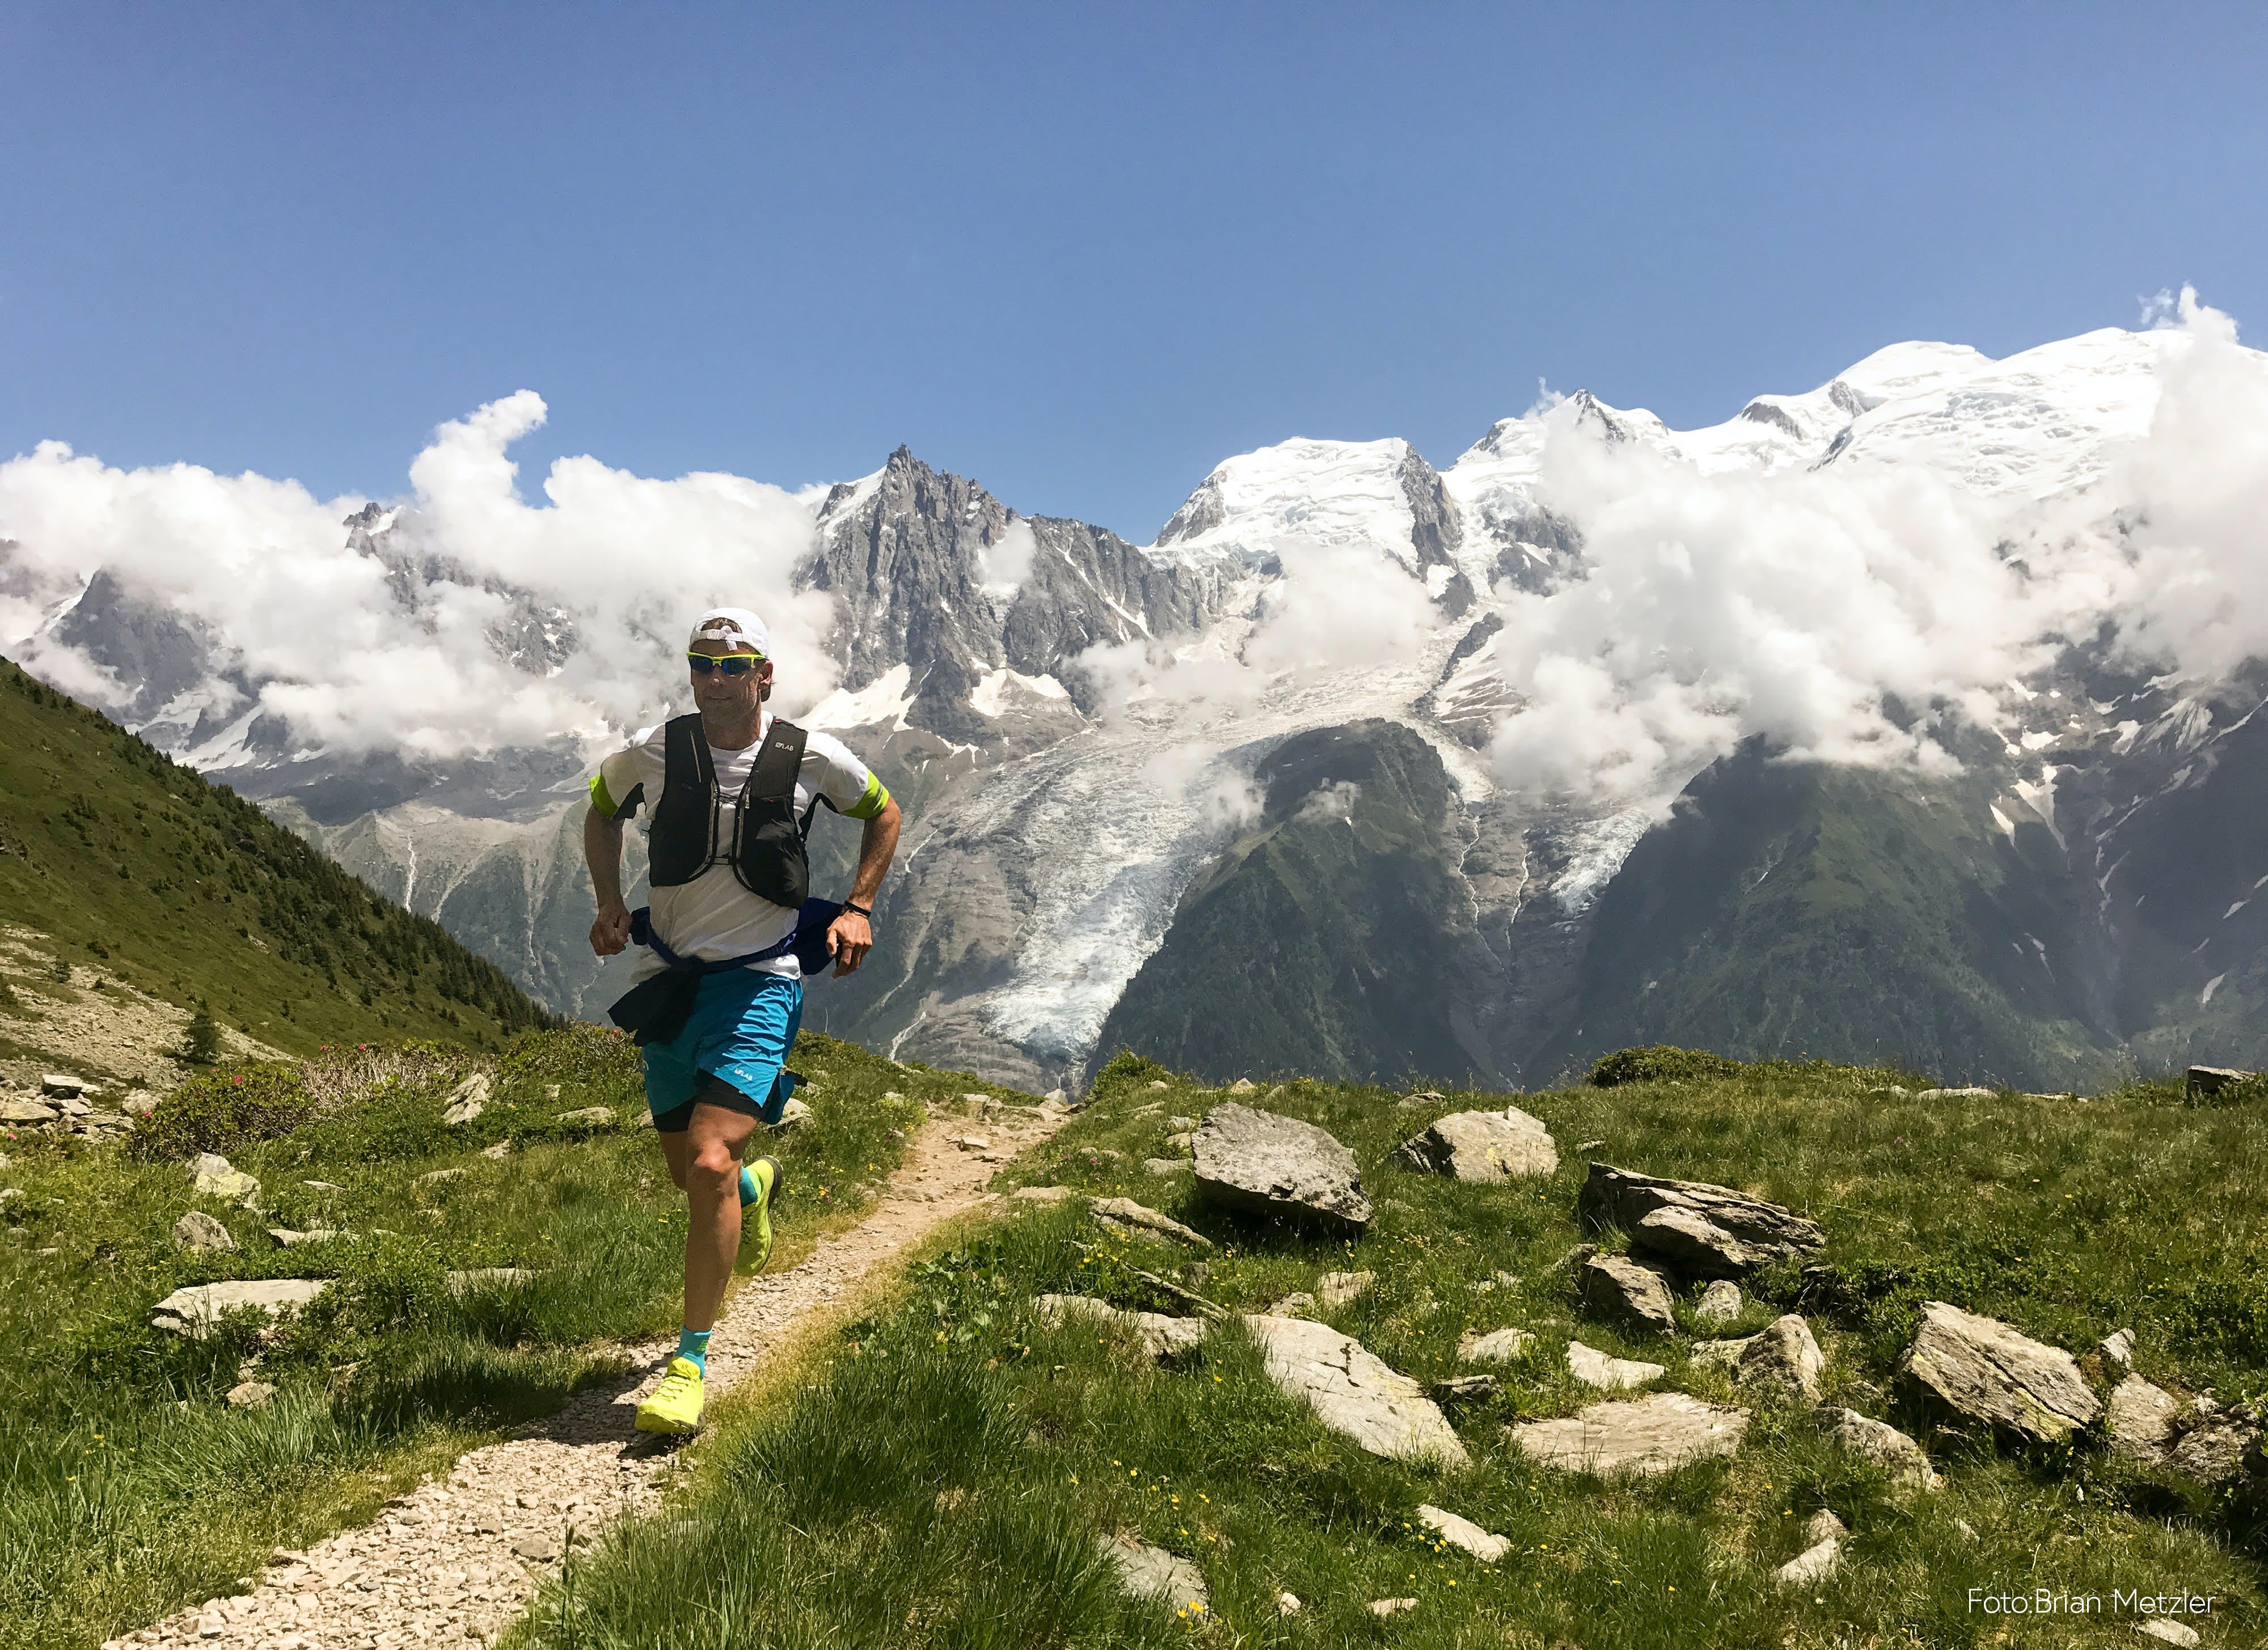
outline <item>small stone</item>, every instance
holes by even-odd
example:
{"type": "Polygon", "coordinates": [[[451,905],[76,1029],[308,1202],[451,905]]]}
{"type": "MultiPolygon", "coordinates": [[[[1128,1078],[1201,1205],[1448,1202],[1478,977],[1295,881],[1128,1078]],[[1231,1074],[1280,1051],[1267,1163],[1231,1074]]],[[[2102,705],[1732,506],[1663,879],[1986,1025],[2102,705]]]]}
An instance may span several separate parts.
{"type": "Polygon", "coordinates": [[[271,1384],[256,1381],[244,1381],[229,1390],[225,1396],[225,1402],[232,1407],[242,1409],[266,1409],[276,1389],[271,1384]]]}
{"type": "Polygon", "coordinates": [[[446,1125],[455,1126],[469,1123],[482,1114],[490,1095],[490,1080],[486,1073],[475,1072],[465,1077],[451,1092],[445,1104],[442,1119],[446,1125]]]}
{"type": "Polygon", "coordinates": [[[1991,1097],[1996,1091],[1987,1087],[1970,1085],[1959,1087],[1933,1088],[1922,1090],[1914,1097],[1923,1099],[1970,1098],[1991,1097]]]}
{"type": "Polygon", "coordinates": [[[14,1125],[35,1125],[51,1123],[60,1115],[56,1108],[37,1100],[16,1098],[0,1102],[0,1123],[14,1125]]]}
{"type": "MultiPolygon", "coordinates": [[[[792,1096],[784,1102],[779,1121],[770,1126],[777,1131],[784,1131],[808,1121],[813,1114],[809,1104],[799,1098],[792,1096]]],[[[903,1096],[887,1096],[884,1097],[902,1100],[903,1096]]]]}
{"type": "Polygon", "coordinates": [[[1367,1607],[1373,1615],[1381,1617],[1388,1617],[1413,1610],[1417,1607],[1418,1601],[1412,1597],[1372,1600],[1367,1607]]]}
{"type": "Polygon", "coordinates": [[[1785,1315],[1753,1338],[1742,1354],[1735,1372],[1739,1380],[1776,1387],[1786,1395],[1816,1403],[1820,1395],[1820,1376],[1824,1359],[1807,1323],[1800,1315],[1785,1315]]]}
{"type": "Polygon", "coordinates": [[[1013,1199],[1053,1206],[1069,1200],[1077,1195],[1071,1188],[1056,1185],[1043,1186],[1027,1186],[1016,1189],[1011,1195],[1013,1199]]]}
{"type": "Polygon", "coordinates": [[[1173,1085],[1165,1081],[1152,1079],[1147,1084],[1148,1089],[1154,1091],[1161,1091],[1169,1090],[1173,1085]]]}
{"type": "Polygon", "coordinates": [[[1145,1171],[1154,1177],[1169,1177],[1179,1173],[1189,1167],[1188,1162],[1179,1159],[1152,1158],[1145,1159],[1144,1164],[1145,1171]]]}
{"type": "Polygon", "coordinates": [[[1301,1601],[1294,1595],[1287,1591],[1280,1591],[1275,1604],[1279,1617],[1287,1617],[1298,1614],[1302,1608],[1301,1601]]]}
{"type": "Polygon", "coordinates": [[[1226,1092],[1239,1096],[1251,1094],[1256,1091],[1257,1086],[1248,1078],[1241,1078],[1228,1087],[1226,1092]]]}
{"type": "Polygon", "coordinates": [[[1429,1383],[1426,1390],[1438,1404],[1464,1404],[1483,1402],[1496,1396],[1500,1387],[1499,1378],[1493,1375],[1484,1374],[1438,1379],[1429,1383]]]}
{"type": "Polygon", "coordinates": [[[232,1250],[237,1247],[233,1238],[225,1227],[215,1217],[202,1211],[192,1210],[185,1214],[173,1225],[171,1234],[177,1243],[195,1250],[232,1250]]]}
{"type": "Polygon", "coordinates": [[[609,1126],[615,1122],[615,1113],[611,1108],[600,1104],[568,1111],[559,1114],[556,1120],[563,1125],[578,1127],[597,1129],[609,1126]]]}
{"type": "Polygon", "coordinates": [[[1116,1222],[1207,1249],[1213,1247],[1211,1241],[1186,1225],[1127,1198],[1104,1198],[1093,1200],[1090,1212],[1099,1220],[1116,1222]]]}
{"type": "Polygon", "coordinates": [[[1160,1314],[1124,1310],[1088,1296],[1043,1294],[1034,1299],[1034,1308],[1042,1322],[1057,1328],[1073,1316],[1133,1331],[1149,1358],[1159,1359],[1189,1351],[1204,1341],[1208,1327],[1202,1318],[1175,1318],[1160,1314]]]}
{"type": "Polygon", "coordinates": [[[1419,1090],[1411,1092],[1401,1097],[1397,1103],[1400,1107],[1417,1109],[1431,1105],[1446,1104],[1447,1096],[1439,1091],[1419,1090]]]}
{"type": "Polygon", "coordinates": [[[534,1563],[549,1564],[557,1559],[559,1550],[556,1541],[548,1535],[535,1534],[522,1538],[512,1546],[514,1556],[534,1563]]]}
{"type": "Polygon", "coordinates": [[[1667,1373],[1664,1365],[1617,1359],[1578,1341],[1572,1341],[1566,1353],[1568,1368],[1576,1379],[1594,1388],[1609,1390],[1627,1390],[1646,1384],[1667,1373]]]}
{"type": "Polygon", "coordinates": [[[1734,1321],[1742,1310],[1743,1298],[1739,1287],[1729,1280],[1719,1279],[1712,1281],[1704,1289],[1693,1309],[1693,1315],[1697,1321],[1719,1326],[1734,1321]]]}
{"type": "Polygon", "coordinates": [[[1324,1274],[1318,1281],[1314,1292],[1316,1300],[1326,1309],[1336,1309],[1348,1304],[1369,1289],[1375,1281],[1375,1272],[1369,1271],[1355,1272],[1332,1272],[1324,1274]]]}
{"type": "Polygon", "coordinates": [[[306,1180],[301,1183],[304,1188],[322,1192],[338,1192],[345,1190],[342,1186],[330,1183],[314,1180],[306,1180]]]}
{"type": "Polygon", "coordinates": [[[506,1139],[497,1141],[483,1149],[478,1154],[481,1157],[492,1161],[501,1161],[508,1157],[514,1149],[512,1140],[506,1139]]]}
{"type": "Polygon", "coordinates": [[[1178,1612],[1208,1609],[1209,1595],[1203,1574],[1193,1563],[1129,1536],[1098,1536],[1097,1546],[1117,1573],[1123,1590],[1130,1596],[1158,1601],[1178,1612]]]}
{"type": "Polygon", "coordinates": [[[1519,1328],[1505,1328],[1478,1337],[1469,1331],[1460,1338],[1456,1353],[1462,1361],[1506,1363],[1520,1360],[1537,1338],[1531,1331],[1519,1328]]]}
{"type": "Polygon", "coordinates": [[[1623,1256],[1599,1255],[1584,1261],[1577,1276],[1584,1304],[1594,1312],[1659,1334],[1674,1334],[1676,1326],[1668,1288],[1659,1274],[1623,1256]]]}
{"type": "Polygon", "coordinates": [[[1574,1148],[1579,1155],[1603,1148],[1608,1142],[1601,1138],[1579,1142],[1574,1148]]]}
{"type": "Polygon", "coordinates": [[[1167,1119],[1168,1129],[1174,1131],[1192,1131],[1197,1127],[1200,1120],[1195,1118],[1185,1116],[1172,1116],[1167,1119]]]}
{"type": "Polygon", "coordinates": [[[303,1231],[277,1228],[267,1228],[269,1236],[281,1245],[291,1246],[302,1243],[334,1241],[344,1235],[334,1228],[313,1228],[303,1231]]]}
{"type": "Polygon", "coordinates": [[[963,1152],[980,1152],[991,1150],[991,1141],[984,1137],[976,1135],[950,1136],[947,1142],[963,1152]]]}
{"type": "Polygon", "coordinates": [[[2134,1331],[2130,1328],[2122,1329],[2105,1338],[2100,1344],[2100,1350],[2105,1360],[2118,1370],[2128,1371],[2132,1369],[2133,1360],[2134,1331]]]}
{"type": "Polygon", "coordinates": [[[1454,1514],[1431,1505],[1420,1505],[1417,1510],[1419,1521],[1442,1536],[1447,1544],[1485,1563],[1495,1564],[1511,1550],[1510,1542],[1454,1514]]]}
{"type": "Polygon", "coordinates": [[[247,1204],[259,1193],[260,1182],[249,1174],[235,1170],[225,1158],[213,1153],[201,1154],[188,1164],[193,1195],[211,1197],[247,1204]]]}
{"type": "Polygon", "coordinates": [[[1591,1404],[1572,1418],[1522,1423],[1508,1429],[1513,1444],[1541,1464],[1567,1470],[1647,1475],[1664,1473],[1688,1463],[1736,1453],[1751,1418],[1747,1411],[1708,1404],[1678,1392],[1591,1404]]]}
{"type": "Polygon", "coordinates": [[[40,1081],[42,1093],[50,1096],[74,1099],[81,1098],[92,1086],[87,1080],[74,1075],[51,1073],[43,1074],[40,1081]]]}
{"type": "Polygon", "coordinates": [[[2135,1633],[2166,1644],[2193,1648],[2201,1643],[2200,1636],[2196,1629],[2163,1617],[2152,1618],[2132,1624],[2135,1633]]]}
{"type": "Polygon", "coordinates": [[[1883,1467],[1900,1488],[1934,1491],[1942,1488],[1942,1480],[1920,1445],[1911,1437],[1888,1424],[1845,1408],[1827,1407],[1817,1412],[1816,1419],[1829,1442],[1883,1467]]]}
{"type": "Polygon", "coordinates": [[[1795,1558],[1778,1566],[1774,1573],[1775,1583],[1785,1588],[1800,1588],[1813,1587],[1830,1578],[1839,1566],[1840,1539],[1834,1536],[1814,1543],[1795,1558]]]}

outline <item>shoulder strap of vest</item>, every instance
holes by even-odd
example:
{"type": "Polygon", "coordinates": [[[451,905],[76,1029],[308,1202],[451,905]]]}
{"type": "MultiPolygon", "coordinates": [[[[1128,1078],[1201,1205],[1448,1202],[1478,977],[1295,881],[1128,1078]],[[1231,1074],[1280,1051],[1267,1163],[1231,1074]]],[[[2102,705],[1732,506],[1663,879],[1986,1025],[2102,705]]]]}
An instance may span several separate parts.
{"type": "Polygon", "coordinates": [[[756,759],[744,793],[749,800],[785,800],[792,808],[795,788],[807,739],[806,730],[775,717],[756,759]]]}
{"type": "Polygon", "coordinates": [[[688,780],[704,792],[713,792],[715,785],[713,765],[698,712],[672,719],[665,725],[665,788],[674,780],[681,783],[688,780]]]}

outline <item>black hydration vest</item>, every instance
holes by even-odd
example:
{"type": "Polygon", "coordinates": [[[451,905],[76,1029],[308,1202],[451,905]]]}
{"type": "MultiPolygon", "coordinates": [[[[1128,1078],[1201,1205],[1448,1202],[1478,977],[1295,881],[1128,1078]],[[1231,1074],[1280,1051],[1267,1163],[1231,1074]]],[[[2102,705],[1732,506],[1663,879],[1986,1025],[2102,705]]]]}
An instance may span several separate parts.
{"type": "Polygon", "coordinates": [[[745,889],[773,905],[796,911],[807,897],[809,876],[805,841],[811,818],[795,818],[795,786],[806,741],[806,731],[775,717],[732,813],[729,837],[723,829],[718,781],[698,713],[674,718],[666,724],[666,765],[662,795],[653,811],[649,844],[649,883],[657,888],[688,884],[719,861],[731,863],[736,879],[745,889]]]}

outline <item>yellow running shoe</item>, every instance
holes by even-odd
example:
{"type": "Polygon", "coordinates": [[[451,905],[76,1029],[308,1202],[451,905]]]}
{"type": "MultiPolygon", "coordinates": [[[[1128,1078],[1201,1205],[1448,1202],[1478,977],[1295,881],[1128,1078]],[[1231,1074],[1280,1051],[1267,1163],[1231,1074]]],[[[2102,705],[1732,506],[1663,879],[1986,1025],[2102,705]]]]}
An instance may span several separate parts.
{"type": "Polygon", "coordinates": [[[784,1169],[776,1158],[765,1155],[748,1166],[756,1184],[758,1195],[749,1210],[743,1210],[744,1233],[747,1230],[746,1221],[751,1209],[754,1215],[755,1259],[754,1271],[761,1273],[768,1262],[774,1240],[770,1212],[772,1199],[784,1179],[784,1169]]]}
{"type": "Polygon", "coordinates": [[[663,1379],[654,1392],[637,1409],[636,1427],[639,1432],[677,1434],[692,1434],[699,1426],[705,1401],[703,1374],[700,1367],[689,1359],[679,1356],[670,1359],[663,1379]]]}

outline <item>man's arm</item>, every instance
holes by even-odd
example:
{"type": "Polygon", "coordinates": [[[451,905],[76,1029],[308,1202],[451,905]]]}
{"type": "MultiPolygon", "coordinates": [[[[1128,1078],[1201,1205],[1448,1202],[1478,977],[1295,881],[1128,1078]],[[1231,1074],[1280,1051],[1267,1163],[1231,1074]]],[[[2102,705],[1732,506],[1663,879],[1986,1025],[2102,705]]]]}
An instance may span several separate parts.
{"type": "Polygon", "coordinates": [[[620,871],[624,828],[622,821],[607,817],[594,806],[587,810],[583,830],[584,845],[598,912],[589,935],[594,953],[603,957],[624,950],[630,936],[630,915],[621,895],[620,871]]]}
{"type": "MultiPolygon", "coordinates": [[[[880,812],[864,822],[859,857],[849,902],[870,910],[895,854],[902,824],[902,812],[895,799],[890,799],[880,812]]],[[[836,959],[835,974],[839,977],[856,972],[873,942],[869,919],[847,909],[830,924],[828,934],[829,950],[836,959]]]]}

